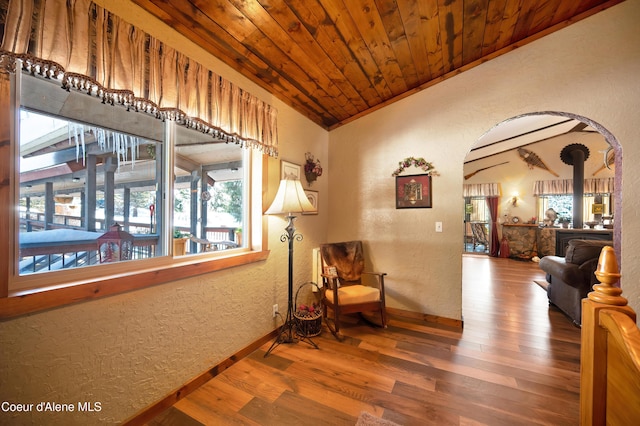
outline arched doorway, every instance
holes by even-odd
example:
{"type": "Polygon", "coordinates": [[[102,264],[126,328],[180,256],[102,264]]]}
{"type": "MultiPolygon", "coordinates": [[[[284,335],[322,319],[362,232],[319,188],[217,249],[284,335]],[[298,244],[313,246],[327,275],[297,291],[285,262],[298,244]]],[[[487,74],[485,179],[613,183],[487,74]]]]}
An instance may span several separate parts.
{"type": "MultiPolygon", "coordinates": [[[[465,183],[470,182],[477,184],[497,183],[500,188],[499,211],[502,222],[496,228],[515,230],[533,233],[535,242],[540,241],[540,233],[547,232],[555,235],[553,229],[538,228],[536,217],[530,225],[531,231],[519,223],[537,211],[538,198],[533,195],[533,182],[540,179],[560,180],[572,178],[571,166],[561,163],[561,151],[568,145],[574,143],[584,143],[594,147],[589,153],[590,163],[585,162],[584,179],[602,176],[602,168],[607,172],[603,174],[613,181],[613,189],[611,197],[613,219],[613,240],[617,258],[621,259],[622,189],[622,149],[616,137],[602,126],[590,119],[570,113],[552,112],[538,112],[515,117],[499,123],[480,137],[472,147],[466,157],[464,172],[465,177],[477,169],[484,173],[481,179],[465,179],[465,183]],[[542,160],[541,165],[530,167],[518,152],[520,147],[525,147],[526,151],[534,153],[542,160]],[[508,142],[508,149],[499,149],[499,145],[508,142]],[[538,127],[548,119],[552,124],[538,127]],[[547,131],[552,133],[542,138],[538,137],[547,131]],[[519,194],[514,193],[514,189],[522,190],[519,194]],[[510,226],[501,226],[507,220],[510,226]],[[509,151],[511,156],[502,159],[509,151]],[[612,164],[607,169],[608,158],[612,164]],[[517,225],[512,218],[519,218],[517,225]],[[598,139],[594,146],[592,139],[598,139]],[[496,152],[487,154],[489,149],[496,152]],[[535,127],[527,130],[527,126],[535,127]],[[539,133],[538,129],[545,129],[539,133]]],[[[466,261],[463,260],[463,276],[471,271],[465,271],[466,261]]],[[[556,254],[555,240],[553,252],[545,254],[556,254]]]]}
{"type": "MultiPolygon", "coordinates": [[[[537,226],[542,220],[533,191],[533,181],[571,179],[570,166],[562,163],[560,152],[567,144],[582,143],[591,147],[588,161],[585,165],[585,179],[608,177],[614,181],[610,214],[614,214],[613,229],[615,250],[620,260],[622,197],[622,162],[621,147],[615,136],[597,122],[585,117],[565,112],[545,111],[525,114],[507,119],[491,128],[476,141],[465,158],[464,170],[465,220],[470,217],[469,197],[483,197],[488,197],[496,187],[499,194],[497,229],[506,222],[513,224],[537,226]],[[526,161],[524,156],[533,154],[539,161],[535,164],[526,161]],[[612,163],[605,168],[606,161],[612,163]],[[496,184],[493,188],[489,184],[496,184]]],[[[469,238],[467,230],[469,224],[465,222],[465,249],[469,238]]],[[[486,251],[491,254],[497,255],[495,249],[486,251]]],[[[488,228],[489,233],[499,231],[488,228]]]]}

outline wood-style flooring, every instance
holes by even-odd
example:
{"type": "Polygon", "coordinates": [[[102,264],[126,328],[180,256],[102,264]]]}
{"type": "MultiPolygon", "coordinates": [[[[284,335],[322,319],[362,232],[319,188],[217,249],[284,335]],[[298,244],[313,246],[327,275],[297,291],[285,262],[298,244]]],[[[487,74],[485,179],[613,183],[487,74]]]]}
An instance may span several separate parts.
{"type": "Polygon", "coordinates": [[[339,342],[326,330],[314,339],[320,349],[316,350],[306,343],[281,344],[265,359],[264,354],[271,342],[235,364],[155,418],[149,425],[355,425],[361,411],[404,425],[577,425],[579,417],[579,370],[580,330],[558,310],[548,305],[546,292],[532,281],[544,279],[544,275],[535,263],[465,254],[463,261],[463,309],[464,329],[458,329],[391,315],[388,329],[374,328],[356,318],[343,328],[344,342],[339,342]]]}

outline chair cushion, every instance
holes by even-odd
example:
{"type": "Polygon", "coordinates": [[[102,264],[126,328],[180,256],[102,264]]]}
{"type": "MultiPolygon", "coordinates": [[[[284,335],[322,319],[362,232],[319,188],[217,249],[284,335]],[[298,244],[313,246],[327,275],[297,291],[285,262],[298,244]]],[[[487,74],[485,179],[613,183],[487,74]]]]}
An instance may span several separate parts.
{"type": "MultiPolygon", "coordinates": [[[[338,289],[338,297],[340,305],[356,304],[380,301],[380,291],[376,288],[363,285],[351,285],[347,286],[343,286],[338,289]]],[[[333,291],[327,290],[324,296],[332,303],[334,303],[333,299],[334,297],[333,291]]]]}

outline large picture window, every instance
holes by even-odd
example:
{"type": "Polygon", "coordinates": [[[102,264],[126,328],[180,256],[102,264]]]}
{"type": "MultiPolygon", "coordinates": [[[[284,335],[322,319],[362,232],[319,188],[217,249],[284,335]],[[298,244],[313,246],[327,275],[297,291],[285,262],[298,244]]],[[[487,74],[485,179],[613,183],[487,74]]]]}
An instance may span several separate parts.
{"type": "MultiPolygon", "coordinates": [[[[98,98],[72,91],[61,90],[58,85],[36,77],[23,75],[19,77],[18,158],[16,169],[18,215],[15,275],[20,276],[48,273],[61,275],[56,279],[65,282],[64,271],[97,265],[103,267],[94,273],[98,276],[110,273],[104,264],[141,261],[148,262],[158,258],[196,255],[211,256],[250,248],[249,240],[241,235],[249,235],[250,151],[237,144],[214,139],[211,135],[170,122],[164,122],[151,115],[129,111],[124,107],[101,102],[98,98]]],[[[23,284],[18,278],[13,288],[20,288],[23,284]]],[[[34,284],[26,281],[27,288],[34,284]]]]}
{"type": "MultiPolygon", "coordinates": [[[[542,222],[548,209],[555,211],[558,218],[564,221],[572,221],[574,208],[573,183],[572,178],[546,181],[536,181],[534,185],[534,194],[537,198],[537,204],[538,216],[542,222]]],[[[592,178],[584,180],[582,203],[583,201],[583,223],[591,222],[596,223],[605,217],[614,216],[613,208],[614,178],[592,178]]]]}
{"type": "MultiPolygon", "coordinates": [[[[607,216],[613,216],[613,211],[612,194],[606,193],[601,194],[585,194],[583,197],[583,223],[594,222],[598,217],[607,216]],[[597,213],[593,207],[595,203],[601,206],[597,213]],[[596,202],[596,195],[599,195],[599,202],[596,202]]],[[[565,194],[554,194],[552,195],[543,195],[538,197],[538,217],[544,218],[548,209],[553,209],[559,218],[565,218],[571,221],[573,220],[573,195],[565,194]]]]}

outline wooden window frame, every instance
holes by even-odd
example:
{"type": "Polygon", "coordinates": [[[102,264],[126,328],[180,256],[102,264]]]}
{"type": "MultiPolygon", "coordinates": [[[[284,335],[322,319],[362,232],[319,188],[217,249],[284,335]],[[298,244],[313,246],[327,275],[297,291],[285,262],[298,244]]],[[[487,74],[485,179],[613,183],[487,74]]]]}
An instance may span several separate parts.
{"type": "Polygon", "coordinates": [[[0,321],[11,318],[76,303],[118,294],[226,269],[263,261],[268,257],[266,220],[262,216],[267,178],[268,155],[254,151],[250,152],[253,158],[248,185],[250,189],[250,232],[245,232],[245,238],[249,238],[249,248],[214,257],[206,255],[171,257],[161,257],[162,261],[136,261],[135,268],[125,262],[107,273],[96,273],[89,276],[80,270],[67,272],[70,280],[50,286],[42,286],[29,290],[10,291],[9,286],[15,278],[12,266],[16,258],[15,207],[17,203],[15,191],[15,159],[12,148],[15,138],[19,104],[17,100],[16,85],[11,81],[16,75],[1,71],[0,76],[0,204],[0,241],[7,242],[0,245],[0,258],[7,260],[0,263],[0,321]]]}

